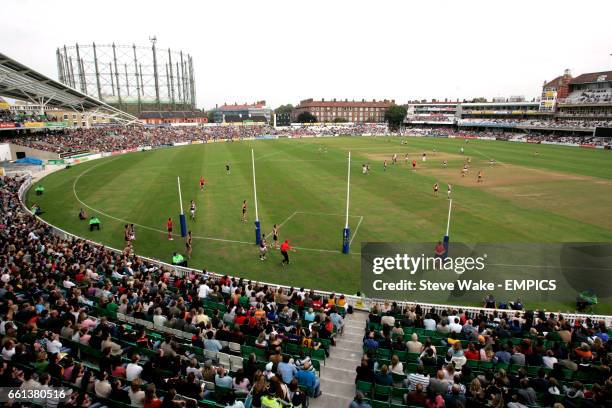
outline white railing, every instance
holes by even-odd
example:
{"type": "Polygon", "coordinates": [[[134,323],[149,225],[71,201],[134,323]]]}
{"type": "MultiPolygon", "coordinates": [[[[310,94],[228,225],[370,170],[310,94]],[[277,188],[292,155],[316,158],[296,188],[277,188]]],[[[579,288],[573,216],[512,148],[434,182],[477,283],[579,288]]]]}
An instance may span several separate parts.
{"type": "MultiPolygon", "coordinates": [[[[492,314],[495,310],[499,313],[506,313],[513,316],[516,312],[509,309],[492,309],[488,308],[454,305],[437,304],[406,301],[396,301],[397,304],[404,309],[413,307],[420,306],[424,313],[431,312],[439,313],[443,311],[456,310],[464,310],[470,318],[474,317],[484,311],[488,315],[492,314]]],[[[19,188],[18,195],[22,208],[38,220],[46,225],[51,229],[52,233],[64,239],[76,239],[83,240],[91,244],[104,247],[117,254],[122,254],[123,252],[119,250],[101,243],[77,236],[51,224],[39,217],[34,215],[26,205],[24,200],[25,194],[32,184],[32,177],[28,176],[19,188]]],[[[385,299],[369,298],[361,297],[354,295],[344,294],[347,304],[358,310],[368,311],[375,305],[382,305],[387,302],[390,304],[394,302],[385,299]]],[[[585,320],[587,317],[594,321],[605,321],[606,326],[612,325],[612,316],[606,315],[594,315],[574,313],[569,312],[565,313],[557,311],[551,313],[558,314],[562,314],[564,318],[572,324],[578,319],[585,320]]],[[[169,264],[158,259],[137,255],[142,259],[150,263],[157,264],[158,266],[176,270],[180,277],[190,272],[195,272],[199,276],[201,273],[192,268],[178,266],[169,264]]],[[[342,293],[313,289],[316,295],[325,297],[333,294],[340,295],[342,293]]],[[[279,288],[290,289],[290,286],[264,282],[259,282],[261,284],[279,288]]],[[[223,274],[207,271],[209,275],[220,277],[227,275],[233,278],[231,274],[223,274]]],[[[547,314],[552,312],[544,310],[547,314]]],[[[525,311],[520,311],[521,315],[525,311]]]]}

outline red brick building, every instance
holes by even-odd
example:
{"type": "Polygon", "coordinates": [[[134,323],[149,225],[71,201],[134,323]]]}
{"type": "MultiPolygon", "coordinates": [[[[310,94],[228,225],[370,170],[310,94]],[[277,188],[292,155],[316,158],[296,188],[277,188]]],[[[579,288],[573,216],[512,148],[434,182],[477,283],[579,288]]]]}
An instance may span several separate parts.
{"type": "Polygon", "coordinates": [[[346,98],[343,102],[335,99],[328,101],[324,100],[316,101],[311,98],[301,101],[295,108],[293,112],[293,120],[295,121],[300,114],[304,112],[309,112],[316,117],[318,122],[333,122],[335,118],[339,118],[349,122],[362,123],[366,122],[370,123],[383,122],[385,111],[396,102],[394,100],[370,101],[363,99],[360,101],[348,101],[346,98]]]}

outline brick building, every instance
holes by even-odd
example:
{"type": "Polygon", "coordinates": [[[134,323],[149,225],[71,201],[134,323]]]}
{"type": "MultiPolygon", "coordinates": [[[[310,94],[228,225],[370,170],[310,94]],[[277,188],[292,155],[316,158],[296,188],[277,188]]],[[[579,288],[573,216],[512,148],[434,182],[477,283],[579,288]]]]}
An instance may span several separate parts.
{"type": "Polygon", "coordinates": [[[612,71],[595,72],[582,74],[573,78],[569,70],[565,70],[564,74],[543,84],[540,105],[540,111],[554,112],[556,117],[560,119],[597,120],[603,119],[608,120],[612,117],[612,71]]]}
{"type": "Polygon", "coordinates": [[[361,123],[368,122],[375,123],[384,121],[384,115],[386,110],[396,102],[394,100],[370,101],[363,99],[360,101],[348,101],[346,98],[343,102],[335,99],[328,101],[324,100],[316,101],[311,98],[302,101],[294,108],[292,121],[296,121],[298,116],[304,112],[309,112],[316,117],[318,122],[333,122],[337,117],[348,122],[361,123]]]}

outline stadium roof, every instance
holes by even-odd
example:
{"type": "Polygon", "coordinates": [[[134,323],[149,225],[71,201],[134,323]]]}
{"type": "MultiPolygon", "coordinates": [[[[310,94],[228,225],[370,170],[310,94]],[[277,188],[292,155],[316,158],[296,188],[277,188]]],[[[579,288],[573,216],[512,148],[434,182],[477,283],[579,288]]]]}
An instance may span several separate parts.
{"type": "Polygon", "coordinates": [[[570,83],[573,84],[594,83],[599,82],[612,82],[612,71],[605,71],[603,72],[599,72],[582,74],[577,77],[573,78],[570,83]]]}
{"type": "Polygon", "coordinates": [[[559,76],[554,79],[544,84],[544,87],[547,88],[554,87],[558,87],[561,85],[561,81],[563,78],[563,76],[559,76]]]}
{"type": "Polygon", "coordinates": [[[0,96],[28,101],[45,106],[73,109],[77,111],[98,110],[121,122],[132,122],[139,121],[136,117],[111,106],[97,99],[71,88],[36,71],[18,62],[4,54],[0,53],[0,96]]]}

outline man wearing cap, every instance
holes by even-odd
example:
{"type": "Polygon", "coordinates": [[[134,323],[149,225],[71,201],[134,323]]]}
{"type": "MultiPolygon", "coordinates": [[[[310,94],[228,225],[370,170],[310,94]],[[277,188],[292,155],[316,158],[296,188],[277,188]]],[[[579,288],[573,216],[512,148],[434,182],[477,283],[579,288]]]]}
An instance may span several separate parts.
{"type": "Polygon", "coordinates": [[[265,370],[263,374],[267,380],[269,380],[276,375],[272,372],[273,367],[273,363],[272,362],[268,362],[265,367],[265,370]]]}

